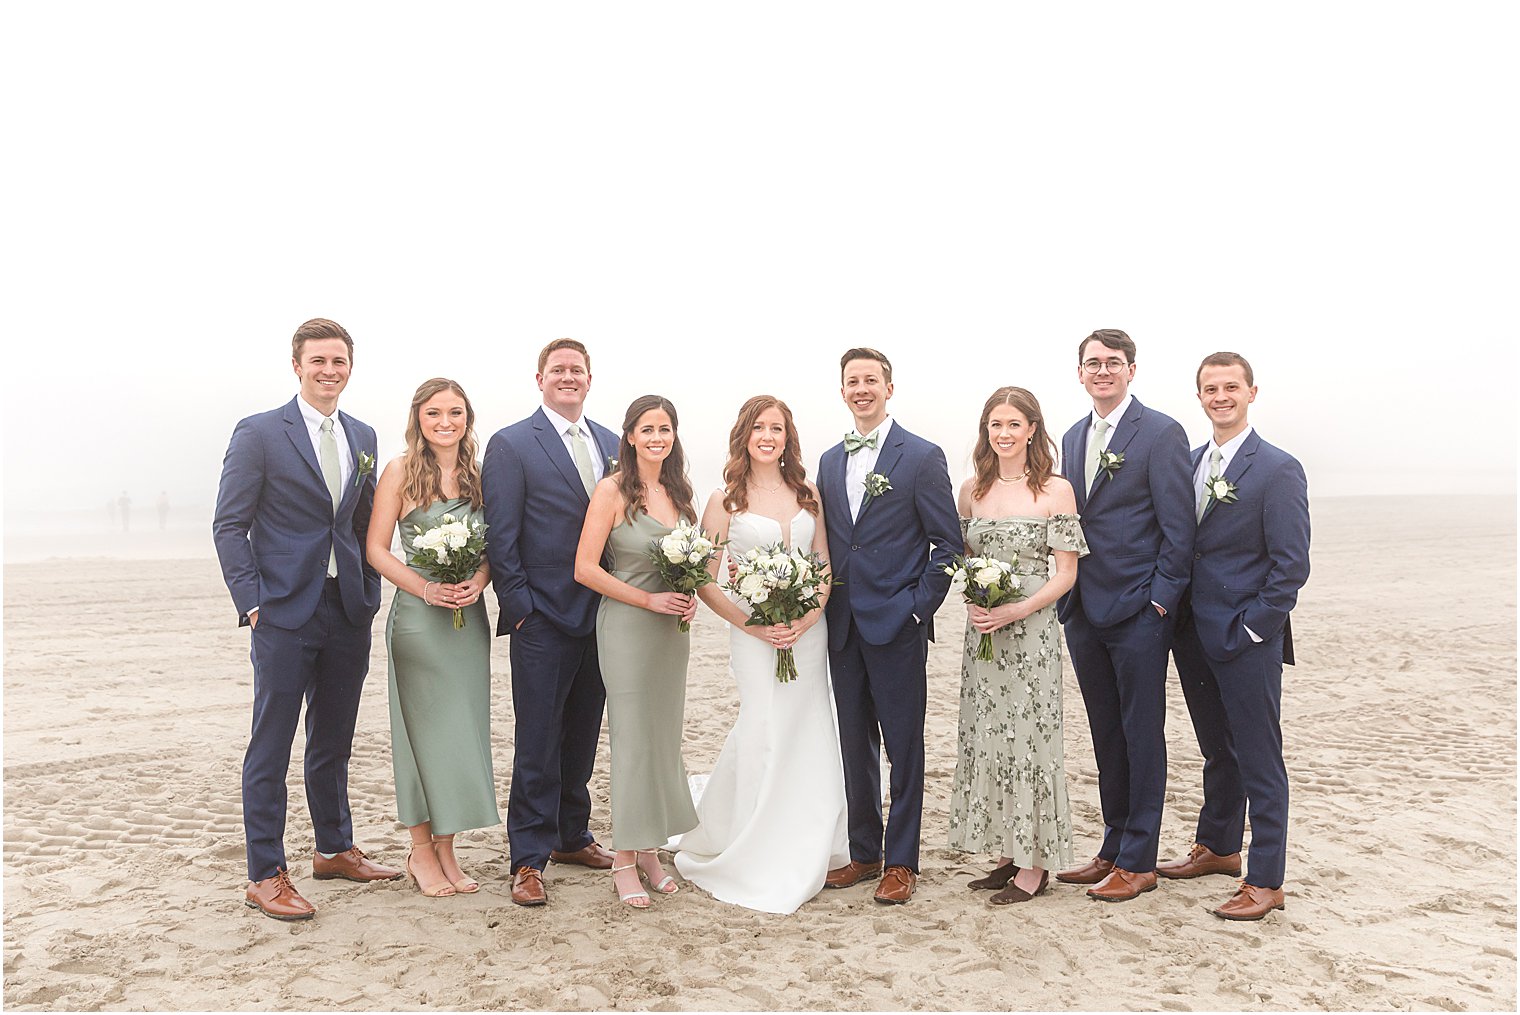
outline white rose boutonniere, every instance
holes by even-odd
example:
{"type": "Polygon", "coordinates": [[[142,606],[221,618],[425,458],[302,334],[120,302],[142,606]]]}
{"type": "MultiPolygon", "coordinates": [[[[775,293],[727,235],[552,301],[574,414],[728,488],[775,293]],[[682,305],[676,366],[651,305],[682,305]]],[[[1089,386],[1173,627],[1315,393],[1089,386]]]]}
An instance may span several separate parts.
{"type": "Polygon", "coordinates": [[[365,452],[360,452],[355,473],[354,486],[359,486],[365,477],[373,473],[376,465],[376,456],[365,452]]]}
{"type": "Polygon", "coordinates": [[[1115,473],[1123,466],[1125,458],[1123,453],[1106,450],[1099,451],[1098,460],[1098,469],[1108,474],[1109,478],[1113,478],[1115,473]]]}
{"type": "Polygon", "coordinates": [[[861,505],[862,509],[873,499],[893,489],[887,476],[881,473],[871,472],[866,475],[864,482],[864,498],[861,505]]]}
{"type": "Polygon", "coordinates": [[[1205,484],[1209,503],[1231,503],[1237,500],[1237,486],[1221,476],[1216,475],[1209,478],[1205,484]]]}

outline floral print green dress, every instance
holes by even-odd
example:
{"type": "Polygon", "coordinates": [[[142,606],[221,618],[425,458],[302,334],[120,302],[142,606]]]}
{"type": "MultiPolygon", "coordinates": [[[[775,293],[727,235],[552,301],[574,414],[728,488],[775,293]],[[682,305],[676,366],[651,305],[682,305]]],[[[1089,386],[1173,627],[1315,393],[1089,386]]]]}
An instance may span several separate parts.
{"type": "MultiPolygon", "coordinates": [[[[1021,867],[1058,868],[1072,861],[1070,814],[1063,759],[1061,638],[1054,604],[993,633],[994,661],[975,659],[980,636],[967,622],[963,657],[957,761],[950,803],[949,846],[969,852],[1001,854],[1021,867]]],[[[1068,513],[1047,517],[973,518],[960,520],[969,552],[1014,563],[1028,597],[1048,581],[1051,550],[1089,552],[1077,517],[1068,513]]]]}

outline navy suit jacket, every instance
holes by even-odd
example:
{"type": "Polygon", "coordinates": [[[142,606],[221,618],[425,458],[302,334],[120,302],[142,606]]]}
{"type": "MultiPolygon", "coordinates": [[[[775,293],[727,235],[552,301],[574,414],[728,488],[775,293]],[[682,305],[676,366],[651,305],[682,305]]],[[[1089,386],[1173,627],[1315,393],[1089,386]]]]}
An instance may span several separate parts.
{"type": "Polygon", "coordinates": [[[892,489],[865,502],[856,520],[851,520],[845,480],[847,456],[842,442],[822,454],[818,475],[835,586],[826,606],[831,647],[842,648],[852,616],[863,638],[871,644],[887,644],[916,613],[933,639],[932,616],[946,596],[951,581],[944,570],[964,546],[944,452],[936,445],[910,433],[894,419],[873,471],[887,476],[892,489]]]}
{"type": "Polygon", "coordinates": [[[365,562],[363,553],[376,482],[373,470],[361,475],[358,469],[361,454],[376,458],[377,443],[374,429],[345,413],[338,413],[355,465],[336,511],[296,398],[282,407],[243,419],[235,427],[224,460],[213,524],[213,535],[221,567],[242,627],[248,625],[248,612],[257,605],[260,623],[296,630],[314,615],[322,594],[330,551],[335,555],[343,608],[351,623],[367,626],[380,606],[380,575],[365,562]]]}
{"type": "MultiPolygon", "coordinates": [[[[1253,644],[1245,628],[1267,641],[1282,632],[1284,663],[1294,662],[1289,615],[1309,574],[1310,523],[1305,472],[1295,457],[1264,441],[1253,429],[1231,460],[1224,477],[1236,486],[1234,502],[1210,501],[1198,525],[1189,599],[1196,629],[1206,654],[1221,662],[1234,658],[1253,644]]],[[[1191,452],[1195,474],[1207,444],[1191,452]]]]}
{"type": "MultiPolygon", "coordinates": [[[[500,430],[489,440],[482,464],[484,509],[487,526],[487,553],[499,609],[497,635],[510,635],[524,618],[537,611],[567,635],[582,637],[592,633],[601,596],[574,580],[574,559],[590,498],[563,439],[540,408],[527,418],[500,430]]],[[[607,463],[617,454],[619,436],[582,416],[590,425],[590,452],[607,463]]]]}
{"type": "Polygon", "coordinates": [[[1111,474],[1100,471],[1090,492],[1086,489],[1085,470],[1090,414],[1067,431],[1062,440],[1063,473],[1076,491],[1077,508],[1091,553],[1082,560],[1073,589],[1060,602],[1059,619],[1066,624],[1079,608],[1094,626],[1107,627],[1131,618],[1153,601],[1174,614],[1188,585],[1195,530],[1195,511],[1187,438],[1181,426],[1173,419],[1134,400],[1112,432],[1107,450],[1124,454],[1124,463],[1111,474]]]}

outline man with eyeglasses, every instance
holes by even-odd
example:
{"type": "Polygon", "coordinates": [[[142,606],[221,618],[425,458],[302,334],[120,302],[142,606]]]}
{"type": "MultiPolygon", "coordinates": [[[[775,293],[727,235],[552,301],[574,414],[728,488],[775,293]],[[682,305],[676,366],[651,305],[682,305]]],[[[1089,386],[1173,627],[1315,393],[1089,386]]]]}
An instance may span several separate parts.
{"type": "Polygon", "coordinates": [[[1097,855],[1083,867],[1056,873],[1059,881],[1090,886],[1088,896],[1105,902],[1125,902],[1157,887],[1155,871],[1166,778],[1164,723],[1167,662],[1176,609],[1188,584],[1195,531],[1189,449],[1184,429],[1167,415],[1145,407],[1127,391],[1136,371],[1134,342],[1122,330],[1102,328],[1080,343],[1078,377],[1093,400],[1093,411],[1068,430],[1062,441],[1063,473],[1076,490],[1078,511],[1092,553],[1081,562],[1075,586],[1059,603],[1059,613],[1088,716],[1099,775],[1100,803],[1106,829],[1097,855]]]}

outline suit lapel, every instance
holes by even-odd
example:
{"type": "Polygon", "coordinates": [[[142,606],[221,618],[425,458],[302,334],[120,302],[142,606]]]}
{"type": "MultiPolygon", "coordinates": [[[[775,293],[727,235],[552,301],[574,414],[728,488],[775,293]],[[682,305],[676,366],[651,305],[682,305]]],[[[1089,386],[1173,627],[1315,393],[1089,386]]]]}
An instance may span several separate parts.
{"type": "Polygon", "coordinates": [[[325,492],[326,484],[305,421],[294,399],[285,408],[283,418],[287,426],[287,435],[298,453],[310,468],[325,492]]]}
{"type": "MultiPolygon", "coordinates": [[[[1233,457],[1225,471],[1224,478],[1238,488],[1242,478],[1250,468],[1261,438],[1253,430],[1233,457]]],[[[1219,502],[1211,499],[1206,502],[1205,510],[1199,521],[1200,525],[1212,515],[1219,502]]],[[[1198,457],[1201,459],[1201,449],[1198,457]]]]}
{"type": "MultiPolygon", "coordinates": [[[[1139,431],[1143,408],[1138,399],[1132,399],[1131,404],[1115,427],[1114,432],[1108,443],[1106,450],[1115,453],[1123,453],[1139,431]]],[[[1111,482],[1112,476],[1107,470],[1100,470],[1095,478],[1089,499],[1096,497],[1100,490],[1111,482]]],[[[1083,465],[1085,478],[1086,439],[1083,439],[1083,465]]]]}
{"type": "Polygon", "coordinates": [[[846,480],[848,456],[840,444],[826,452],[823,460],[820,464],[820,480],[823,485],[823,493],[826,507],[834,504],[839,519],[845,527],[845,532],[853,532],[853,521],[850,516],[846,480]]]}
{"type": "Polygon", "coordinates": [[[362,477],[359,472],[360,458],[361,451],[357,442],[357,427],[353,419],[340,411],[339,415],[344,428],[345,437],[350,449],[353,466],[353,472],[345,486],[340,498],[339,511],[351,496],[355,495],[362,484],[362,477]]]}
{"type": "Polygon", "coordinates": [[[564,445],[562,435],[554,429],[546,415],[539,408],[532,418],[538,441],[547,456],[581,499],[589,504],[589,499],[580,475],[564,445]]]}
{"type": "Polygon", "coordinates": [[[1076,495],[1077,507],[1079,515],[1085,508],[1088,492],[1085,482],[1085,463],[1087,440],[1087,435],[1092,426],[1090,414],[1081,424],[1071,442],[1071,453],[1066,456],[1064,462],[1066,477],[1071,484],[1076,495]]]}
{"type": "MultiPolygon", "coordinates": [[[[890,477],[891,470],[895,468],[902,455],[904,439],[900,426],[894,421],[887,438],[886,446],[880,451],[876,462],[868,474],[872,472],[890,477]]],[[[856,527],[860,524],[871,504],[877,498],[863,496],[861,508],[855,519],[856,527]]]]}

